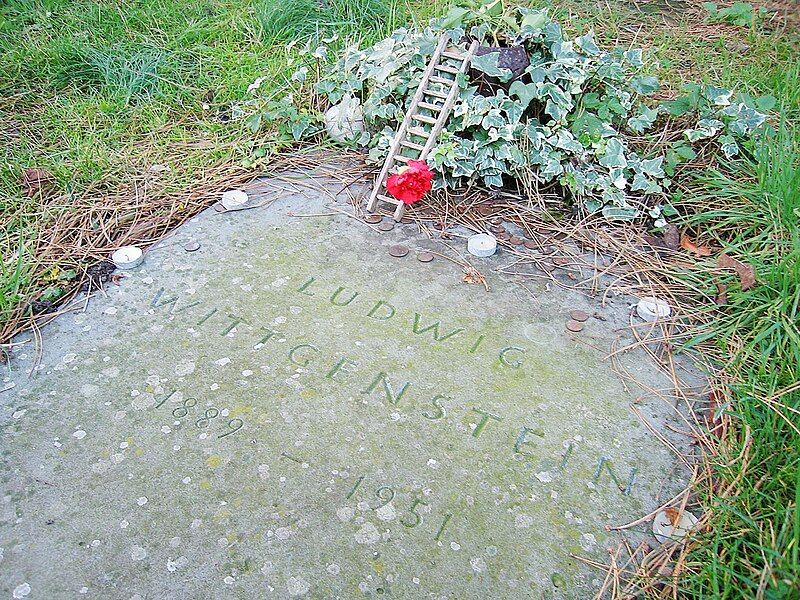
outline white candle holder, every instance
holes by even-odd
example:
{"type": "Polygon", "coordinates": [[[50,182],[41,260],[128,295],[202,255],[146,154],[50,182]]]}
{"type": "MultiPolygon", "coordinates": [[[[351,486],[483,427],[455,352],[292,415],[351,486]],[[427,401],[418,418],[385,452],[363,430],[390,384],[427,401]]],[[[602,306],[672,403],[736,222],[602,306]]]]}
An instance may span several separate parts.
{"type": "Polygon", "coordinates": [[[115,251],[112,255],[112,261],[118,269],[131,269],[142,263],[143,259],[143,252],[141,248],[134,246],[123,246],[115,251]]]}
{"type": "Polygon", "coordinates": [[[226,210],[235,210],[243,208],[248,203],[248,194],[241,190],[236,189],[232,190],[228,190],[222,194],[221,203],[226,210]]]}
{"type": "Polygon", "coordinates": [[[496,253],[497,245],[497,241],[495,237],[489,234],[483,233],[479,234],[473,235],[468,238],[468,250],[470,254],[480,257],[489,257],[496,253]]]}
{"type": "Polygon", "coordinates": [[[636,306],[637,314],[646,321],[650,322],[654,322],[659,319],[669,317],[671,313],[671,306],[665,301],[655,297],[648,296],[640,299],[636,306]]]}

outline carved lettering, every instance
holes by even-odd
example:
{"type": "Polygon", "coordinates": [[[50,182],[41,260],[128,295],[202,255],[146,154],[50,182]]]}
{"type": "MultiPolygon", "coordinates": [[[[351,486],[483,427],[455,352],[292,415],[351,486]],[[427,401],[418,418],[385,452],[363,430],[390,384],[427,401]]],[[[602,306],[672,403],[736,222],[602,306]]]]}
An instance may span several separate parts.
{"type": "Polygon", "coordinates": [[[502,421],[504,419],[499,416],[477,408],[472,408],[471,410],[478,413],[478,414],[482,415],[480,422],[476,426],[472,433],[472,437],[478,438],[486,427],[490,420],[502,421]]]}
{"type": "Polygon", "coordinates": [[[594,475],[593,482],[596,483],[598,482],[602,473],[603,469],[605,469],[611,477],[616,486],[619,488],[623,495],[627,496],[630,495],[632,488],[635,483],[637,470],[635,467],[631,469],[627,482],[624,486],[611,467],[610,459],[606,457],[601,457],[598,463],[598,466],[594,475]]]}
{"type": "Polygon", "coordinates": [[[313,284],[316,280],[316,278],[312,277],[307,281],[296,291],[308,296],[314,296],[314,293],[308,290],[313,284]]]}
{"type": "Polygon", "coordinates": [[[404,383],[397,394],[395,395],[389,382],[387,373],[383,372],[380,372],[367,389],[361,391],[365,394],[371,394],[382,382],[383,386],[383,391],[390,404],[397,405],[406,391],[411,386],[409,382],[404,383]]]}
{"type": "Polygon", "coordinates": [[[349,298],[343,301],[337,301],[338,296],[347,289],[344,287],[339,287],[332,295],[330,299],[331,304],[335,306],[346,306],[350,304],[359,294],[359,292],[351,292],[349,298]]]}
{"type": "Polygon", "coordinates": [[[358,365],[355,362],[351,361],[345,357],[341,359],[333,366],[329,372],[325,375],[326,379],[336,380],[335,378],[338,373],[342,373],[347,374],[353,372],[350,370],[354,368],[358,365]]]}
{"type": "Polygon", "coordinates": [[[421,328],[421,316],[419,313],[415,313],[413,326],[412,329],[413,333],[420,335],[421,334],[431,331],[433,336],[434,341],[444,341],[463,331],[463,328],[458,328],[445,335],[440,335],[440,331],[439,329],[441,324],[438,320],[423,328],[421,328]]]}
{"type": "Polygon", "coordinates": [[[526,445],[533,445],[531,441],[528,438],[528,434],[532,434],[542,438],[544,438],[544,432],[540,429],[534,429],[526,427],[523,427],[515,442],[514,448],[514,452],[524,456],[533,457],[532,453],[523,450],[522,447],[526,445]]]}
{"type": "Polygon", "coordinates": [[[509,359],[508,355],[513,352],[521,354],[525,354],[525,350],[521,348],[513,346],[509,346],[501,350],[499,356],[500,362],[505,366],[513,368],[520,368],[523,363],[521,359],[509,359]]]}
{"type": "Polygon", "coordinates": [[[422,412],[424,418],[431,420],[437,420],[446,416],[446,409],[442,404],[442,400],[452,400],[452,398],[443,394],[438,394],[431,399],[431,403],[436,410],[435,413],[427,410],[422,412]]]}
{"type": "Polygon", "coordinates": [[[378,320],[388,320],[394,316],[397,310],[390,304],[380,299],[367,314],[368,317],[378,320]],[[377,313],[383,309],[387,309],[388,313],[382,316],[377,313]]]}
{"type": "Polygon", "coordinates": [[[309,350],[316,354],[321,351],[316,346],[309,344],[301,344],[294,347],[290,350],[288,355],[289,359],[292,363],[301,367],[306,367],[311,362],[312,358],[307,356],[302,356],[298,358],[297,354],[302,350],[309,350]]]}

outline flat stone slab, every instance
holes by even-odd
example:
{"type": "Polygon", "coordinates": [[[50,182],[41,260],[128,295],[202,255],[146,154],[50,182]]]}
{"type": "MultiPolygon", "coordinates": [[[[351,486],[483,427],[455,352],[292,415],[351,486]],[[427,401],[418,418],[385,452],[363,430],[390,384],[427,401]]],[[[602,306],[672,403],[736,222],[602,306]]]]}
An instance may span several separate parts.
{"type": "MultiPolygon", "coordinates": [[[[602,308],[580,295],[529,283],[522,287],[491,270],[509,258],[475,259],[490,288],[464,282],[462,268],[437,253],[459,257],[406,224],[384,233],[344,214],[351,207],[343,201],[332,211],[330,196],[292,183],[272,182],[262,193],[279,197],[271,206],[232,213],[207,211],[148,252],[143,263],[80,310],[60,317],[44,329],[41,356],[30,342],[16,347],[0,396],[3,433],[0,586],[5,597],[56,598],[378,598],[590,598],[604,577],[574,557],[604,561],[621,536],[605,529],[646,515],[685,485],[685,474],[629,408],[639,398],[639,411],[660,428],[667,409],[638,389],[626,389],[603,358],[616,327],[627,320],[627,305],[602,308]],[[570,334],[563,325],[576,308],[608,320],[588,318],[581,333],[570,334]],[[388,249],[399,243],[411,249],[404,258],[391,257],[388,249]],[[435,260],[422,264],[415,254],[434,250],[435,260]],[[183,249],[192,240],[201,244],[194,252],[183,249]]],[[[654,366],[633,355],[624,359],[653,388],[670,386],[654,366]]],[[[648,523],[627,532],[635,541],[647,535],[648,523]]],[[[464,239],[447,242],[463,252],[464,239]]]]}

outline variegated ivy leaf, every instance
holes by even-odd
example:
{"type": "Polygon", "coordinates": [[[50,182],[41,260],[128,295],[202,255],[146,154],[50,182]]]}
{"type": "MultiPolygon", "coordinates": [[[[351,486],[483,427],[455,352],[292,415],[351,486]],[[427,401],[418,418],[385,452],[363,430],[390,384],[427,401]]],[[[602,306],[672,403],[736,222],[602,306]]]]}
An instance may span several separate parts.
{"type": "Polygon", "coordinates": [[[541,98],[538,89],[540,84],[534,83],[527,84],[518,80],[511,83],[509,90],[509,95],[518,97],[523,108],[527,108],[532,100],[541,98]]]}
{"type": "Polygon", "coordinates": [[[594,33],[589,33],[575,39],[576,45],[586,54],[590,56],[595,56],[600,54],[601,52],[594,40],[594,33]]]}
{"type": "Polygon", "coordinates": [[[645,95],[651,94],[660,88],[660,84],[658,80],[655,76],[639,76],[632,79],[630,83],[631,88],[640,94],[645,95]]]}
{"type": "Polygon", "coordinates": [[[623,54],[624,59],[632,66],[637,69],[642,67],[643,63],[642,56],[643,56],[642,49],[636,48],[637,49],[632,49],[625,52],[623,54]]]}
{"type": "Polygon", "coordinates": [[[510,69],[498,67],[499,52],[491,52],[484,55],[473,57],[471,66],[477,70],[482,72],[491,77],[495,77],[504,82],[509,81],[513,75],[510,69]]]}
{"type": "Polygon", "coordinates": [[[633,191],[641,191],[647,194],[661,193],[662,189],[658,183],[650,180],[643,173],[635,173],[630,190],[633,191]]]}
{"type": "Polygon", "coordinates": [[[617,138],[610,138],[606,144],[604,153],[599,160],[600,164],[606,167],[613,168],[623,168],[627,166],[627,160],[625,156],[625,148],[621,141],[617,138]]]}
{"type": "Polygon", "coordinates": [[[663,168],[664,156],[660,156],[655,158],[641,161],[640,166],[642,172],[652,177],[659,178],[663,178],[665,175],[663,168]]]}
{"type": "Polygon", "coordinates": [[[484,129],[497,128],[507,123],[503,116],[499,109],[491,109],[483,119],[481,124],[484,129]]]}
{"type": "Polygon", "coordinates": [[[717,106],[722,106],[722,107],[730,105],[733,92],[725,89],[716,87],[711,85],[706,85],[704,91],[705,97],[713,104],[717,106]]]}
{"type": "Polygon", "coordinates": [[[688,141],[693,142],[714,137],[724,126],[724,123],[715,119],[700,119],[695,128],[684,131],[684,135],[688,141]]]}
{"type": "Polygon", "coordinates": [[[739,154],[740,150],[739,146],[732,135],[726,135],[728,134],[720,136],[719,141],[721,149],[725,156],[729,159],[739,154]]]}
{"type": "Polygon", "coordinates": [[[656,120],[659,113],[658,108],[651,109],[642,104],[640,106],[640,110],[639,114],[627,120],[627,124],[630,129],[640,134],[651,127],[656,120]]]}
{"type": "Polygon", "coordinates": [[[500,188],[503,184],[502,175],[489,175],[483,177],[484,183],[489,187],[500,188]]]}
{"type": "Polygon", "coordinates": [[[728,124],[729,131],[735,135],[744,136],[754,131],[765,122],[767,116],[754,109],[747,107],[743,102],[737,105],[733,105],[723,109],[722,114],[734,118],[728,124]]]}
{"type": "Polygon", "coordinates": [[[578,155],[582,154],[586,148],[575,138],[569,130],[564,129],[560,129],[550,138],[547,141],[555,147],[569,152],[578,155]]]}

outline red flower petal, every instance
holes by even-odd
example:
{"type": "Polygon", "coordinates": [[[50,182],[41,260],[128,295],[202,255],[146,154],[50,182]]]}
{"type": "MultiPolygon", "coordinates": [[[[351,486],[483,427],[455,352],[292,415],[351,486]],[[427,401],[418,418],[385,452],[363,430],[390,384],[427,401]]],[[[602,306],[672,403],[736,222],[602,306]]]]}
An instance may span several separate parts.
{"type": "Polygon", "coordinates": [[[424,161],[411,160],[401,172],[392,175],[387,179],[386,188],[391,195],[407,204],[412,204],[418,201],[431,189],[431,185],[433,174],[424,161]]]}

